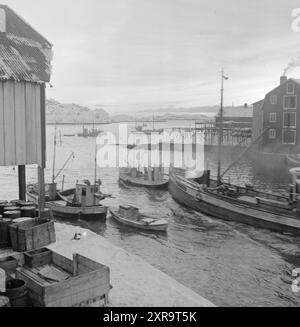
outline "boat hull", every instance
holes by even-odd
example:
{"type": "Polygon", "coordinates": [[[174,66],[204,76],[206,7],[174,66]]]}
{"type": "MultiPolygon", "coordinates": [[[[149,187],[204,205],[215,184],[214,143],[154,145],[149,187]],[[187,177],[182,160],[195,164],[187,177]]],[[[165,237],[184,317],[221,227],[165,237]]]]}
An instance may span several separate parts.
{"type": "Polygon", "coordinates": [[[154,225],[155,224],[148,224],[150,225],[143,224],[137,221],[131,221],[122,217],[115,211],[110,209],[111,217],[117,221],[125,225],[135,228],[151,231],[164,232],[166,232],[168,225],[167,223],[154,225]]]}
{"type": "Polygon", "coordinates": [[[300,220],[295,218],[289,218],[291,217],[277,215],[269,212],[254,209],[245,205],[232,204],[228,201],[224,201],[218,197],[196,189],[188,188],[180,182],[172,172],[170,174],[169,187],[169,191],[175,201],[187,207],[206,214],[220,219],[242,223],[261,228],[283,233],[289,233],[300,236],[300,220]]]}
{"type": "MultiPolygon", "coordinates": [[[[107,216],[108,208],[105,206],[81,207],[74,207],[63,205],[63,201],[49,201],[45,203],[46,207],[51,209],[53,214],[54,218],[59,219],[68,219],[75,220],[79,219],[86,220],[105,220],[107,216]]],[[[27,192],[27,196],[28,200],[38,204],[37,196],[31,193],[27,192]]]]}
{"type": "Polygon", "coordinates": [[[153,189],[167,189],[169,181],[167,180],[160,181],[156,182],[151,182],[143,180],[144,179],[134,178],[130,177],[124,174],[120,174],[119,176],[119,180],[124,183],[130,185],[137,187],[143,187],[153,189]]]}

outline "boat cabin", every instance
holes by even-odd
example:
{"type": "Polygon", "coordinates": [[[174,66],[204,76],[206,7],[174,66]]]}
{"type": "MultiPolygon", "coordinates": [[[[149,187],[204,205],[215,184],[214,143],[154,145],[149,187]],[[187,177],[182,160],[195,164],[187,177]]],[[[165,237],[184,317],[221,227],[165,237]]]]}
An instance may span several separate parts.
{"type": "Polygon", "coordinates": [[[131,206],[119,206],[119,211],[120,215],[124,217],[126,219],[138,221],[140,217],[139,210],[138,208],[131,206]]]}
{"type": "Polygon", "coordinates": [[[292,176],[292,182],[290,185],[290,189],[291,199],[292,201],[296,201],[299,199],[300,191],[300,167],[296,167],[298,168],[294,168],[290,169],[290,173],[292,176]]]}
{"type": "Polygon", "coordinates": [[[144,170],[144,172],[139,171],[137,168],[131,168],[128,174],[133,178],[144,178],[144,180],[152,182],[162,181],[163,179],[163,174],[162,167],[145,167],[144,170]]]}
{"type": "Polygon", "coordinates": [[[77,183],[76,185],[76,189],[75,193],[76,201],[77,202],[81,204],[81,206],[86,207],[92,206],[99,205],[100,202],[99,197],[96,196],[99,191],[99,184],[93,185],[89,183],[77,183]]]}

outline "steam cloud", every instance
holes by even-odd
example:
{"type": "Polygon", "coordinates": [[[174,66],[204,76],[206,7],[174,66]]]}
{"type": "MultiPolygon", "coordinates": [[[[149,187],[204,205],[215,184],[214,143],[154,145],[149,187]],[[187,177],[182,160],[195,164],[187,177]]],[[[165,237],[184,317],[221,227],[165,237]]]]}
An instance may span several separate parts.
{"type": "Polygon", "coordinates": [[[286,76],[287,74],[288,73],[293,69],[300,66],[300,51],[297,56],[298,57],[293,58],[288,64],[286,68],[284,69],[283,76],[286,76]]]}

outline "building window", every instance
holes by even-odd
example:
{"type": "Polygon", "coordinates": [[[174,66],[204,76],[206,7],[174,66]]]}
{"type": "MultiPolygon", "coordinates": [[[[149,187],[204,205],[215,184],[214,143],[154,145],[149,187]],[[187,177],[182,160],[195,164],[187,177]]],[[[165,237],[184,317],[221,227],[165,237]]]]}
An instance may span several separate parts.
{"type": "Polygon", "coordinates": [[[269,132],[269,138],[271,139],[275,139],[276,137],[276,130],[274,129],[270,129],[269,132]]]}
{"type": "Polygon", "coordinates": [[[297,98],[294,94],[293,96],[284,96],[284,109],[296,109],[297,105],[297,98]]]}
{"type": "Polygon", "coordinates": [[[287,93],[290,94],[294,94],[294,84],[292,83],[288,83],[287,86],[287,93]]]}
{"type": "Polygon", "coordinates": [[[289,112],[284,112],[283,121],[283,127],[286,128],[296,128],[296,113],[292,112],[293,113],[289,112]]]}
{"type": "Polygon", "coordinates": [[[270,98],[270,103],[276,105],[277,103],[277,95],[271,95],[270,98]]]}
{"type": "Polygon", "coordinates": [[[296,130],[284,129],[283,132],[283,144],[295,144],[296,142],[296,130]]]}
{"type": "Polygon", "coordinates": [[[273,123],[277,121],[277,117],[276,113],[270,113],[269,120],[272,124],[273,123]]]}

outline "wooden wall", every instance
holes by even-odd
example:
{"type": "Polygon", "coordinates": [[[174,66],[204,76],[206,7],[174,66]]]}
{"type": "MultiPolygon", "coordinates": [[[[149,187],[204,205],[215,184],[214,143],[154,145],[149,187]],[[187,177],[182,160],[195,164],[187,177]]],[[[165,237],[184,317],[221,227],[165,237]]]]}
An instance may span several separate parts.
{"type": "Polygon", "coordinates": [[[10,81],[0,81],[0,166],[9,166],[18,165],[37,164],[41,166],[44,164],[45,156],[43,152],[45,152],[45,121],[45,116],[43,112],[44,108],[42,102],[44,98],[43,90],[44,86],[39,84],[27,82],[17,82],[9,80],[10,81]],[[41,150],[43,145],[43,151],[41,150]]]}

